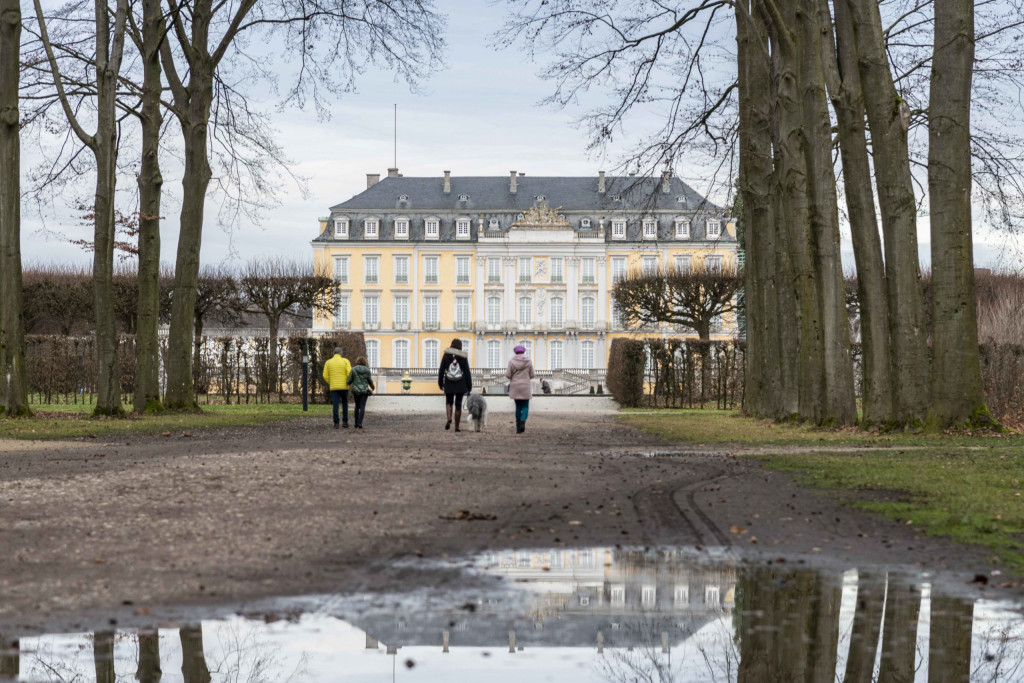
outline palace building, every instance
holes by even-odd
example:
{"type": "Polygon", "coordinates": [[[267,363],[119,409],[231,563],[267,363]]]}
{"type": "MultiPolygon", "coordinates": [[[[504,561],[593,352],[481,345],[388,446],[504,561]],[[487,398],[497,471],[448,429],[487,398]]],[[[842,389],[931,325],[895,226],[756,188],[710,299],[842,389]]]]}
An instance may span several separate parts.
{"type": "MultiPolygon", "coordinates": [[[[624,330],[609,293],[617,279],[634,270],[649,272],[735,266],[737,255],[735,225],[722,208],[712,205],[682,181],[666,173],[660,178],[616,177],[531,177],[513,172],[507,177],[458,177],[445,170],[443,177],[404,177],[391,168],[385,178],[368,173],[366,191],[330,208],[330,215],[320,219],[319,235],[311,241],[315,266],[331,268],[343,291],[336,311],[315,315],[312,331],[363,330],[370,362],[374,368],[435,369],[452,338],[461,338],[474,368],[504,369],[515,345],[524,344],[538,371],[604,370],[611,340],[618,336],[693,336],[691,331],[660,326],[639,332],[624,330]]],[[[718,336],[730,336],[731,321],[724,321],[718,336]]]]}

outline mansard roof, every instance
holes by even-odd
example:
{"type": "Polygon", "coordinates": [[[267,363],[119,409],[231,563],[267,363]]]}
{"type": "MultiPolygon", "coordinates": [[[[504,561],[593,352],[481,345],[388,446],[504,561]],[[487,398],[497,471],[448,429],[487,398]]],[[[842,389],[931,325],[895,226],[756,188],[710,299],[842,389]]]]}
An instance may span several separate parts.
{"type": "Polygon", "coordinates": [[[510,176],[451,176],[449,193],[443,191],[444,179],[440,177],[410,177],[388,176],[346,201],[331,207],[331,212],[364,211],[379,212],[388,211],[487,212],[524,211],[535,205],[538,196],[544,195],[548,206],[566,211],[600,211],[610,215],[617,211],[713,211],[719,209],[678,178],[671,178],[669,192],[663,192],[661,178],[610,176],[605,177],[606,192],[599,193],[599,177],[521,176],[516,177],[517,192],[510,192],[510,176]]]}

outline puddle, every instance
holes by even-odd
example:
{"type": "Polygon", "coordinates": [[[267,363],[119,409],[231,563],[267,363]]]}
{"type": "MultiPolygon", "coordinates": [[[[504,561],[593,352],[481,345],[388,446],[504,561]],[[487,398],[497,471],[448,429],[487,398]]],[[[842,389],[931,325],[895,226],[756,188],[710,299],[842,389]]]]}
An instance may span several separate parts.
{"type": "Polygon", "coordinates": [[[324,595],[274,600],[241,608],[233,616],[171,623],[154,619],[148,628],[120,629],[105,623],[98,631],[24,636],[0,650],[0,676],[22,681],[187,681],[487,681],[491,683],[531,681],[773,682],[778,681],[1024,681],[1024,623],[1018,605],[950,595],[938,578],[875,569],[821,570],[792,562],[751,565],[725,552],[678,550],[643,551],[605,548],[502,551],[443,564],[463,571],[471,588],[438,590],[428,586],[403,594],[324,595]]]}

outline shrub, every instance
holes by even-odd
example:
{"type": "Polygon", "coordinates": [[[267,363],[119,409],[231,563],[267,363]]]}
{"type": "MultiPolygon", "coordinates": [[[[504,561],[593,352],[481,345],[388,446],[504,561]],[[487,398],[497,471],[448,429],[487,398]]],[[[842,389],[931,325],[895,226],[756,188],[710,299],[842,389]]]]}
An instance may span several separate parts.
{"type": "Polygon", "coordinates": [[[618,338],[613,340],[610,348],[606,381],[615,400],[623,407],[640,407],[644,392],[645,346],[643,342],[622,338],[618,338]]]}

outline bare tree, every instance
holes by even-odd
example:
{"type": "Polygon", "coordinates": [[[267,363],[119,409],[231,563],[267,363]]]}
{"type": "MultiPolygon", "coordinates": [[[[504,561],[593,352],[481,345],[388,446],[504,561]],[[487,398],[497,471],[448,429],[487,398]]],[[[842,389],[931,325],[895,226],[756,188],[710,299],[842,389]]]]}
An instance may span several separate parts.
{"type": "Polygon", "coordinates": [[[8,416],[29,414],[26,378],[21,255],[20,246],[20,123],[19,105],[20,43],[22,19],[20,5],[17,0],[0,0],[0,170],[0,277],[0,406],[8,416]]]}

